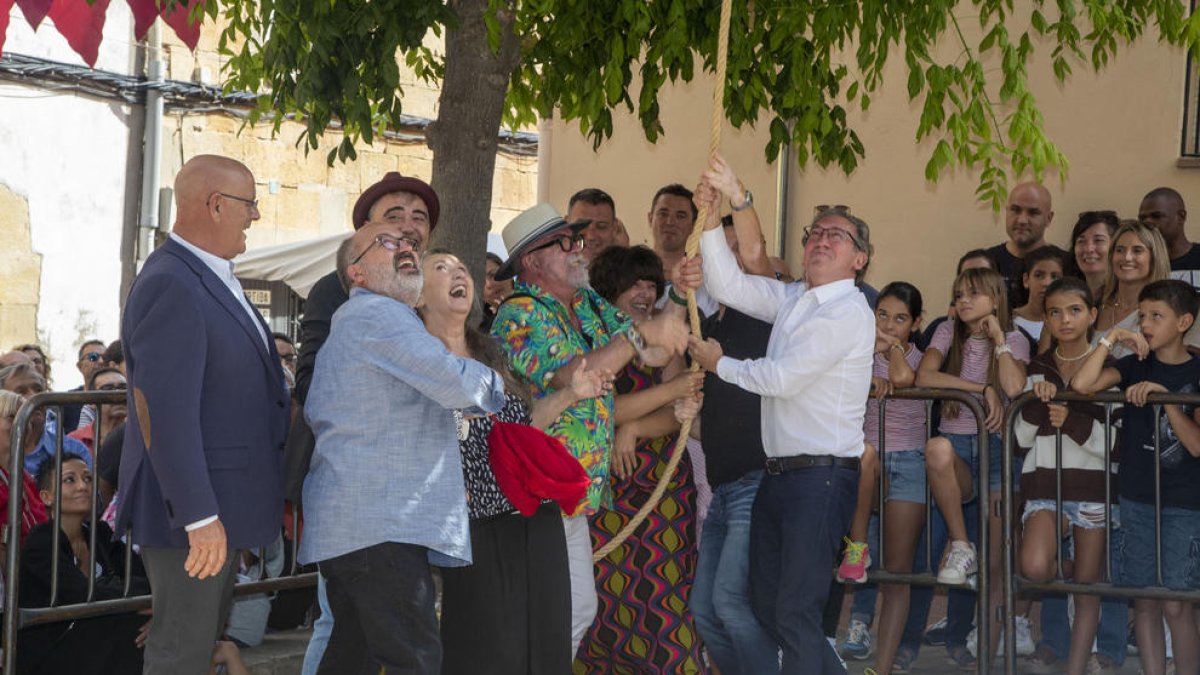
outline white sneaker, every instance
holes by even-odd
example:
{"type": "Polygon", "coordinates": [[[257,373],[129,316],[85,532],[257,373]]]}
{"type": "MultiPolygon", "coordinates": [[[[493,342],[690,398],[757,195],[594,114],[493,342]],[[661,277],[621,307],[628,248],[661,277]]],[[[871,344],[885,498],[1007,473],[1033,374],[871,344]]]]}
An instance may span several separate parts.
{"type": "MultiPolygon", "coordinates": [[[[1031,635],[1031,622],[1029,618],[1024,616],[1017,616],[1016,621],[1016,651],[1019,656],[1029,656],[1035,652],[1036,647],[1031,635]]],[[[966,646],[971,655],[978,658],[977,647],[977,628],[973,627],[966,639],[966,646]]],[[[1004,642],[1004,630],[1002,626],[998,640],[998,648],[1002,650],[1004,642]]]]}
{"type": "Polygon", "coordinates": [[[1023,656],[1033,655],[1036,646],[1031,634],[1031,620],[1025,616],[1016,616],[1015,623],[1016,651],[1018,655],[1023,656]]]}
{"type": "Polygon", "coordinates": [[[945,562],[938,573],[937,580],[938,584],[959,585],[966,583],[968,577],[977,572],[975,547],[969,542],[956,540],[951,542],[950,549],[945,562]]]}

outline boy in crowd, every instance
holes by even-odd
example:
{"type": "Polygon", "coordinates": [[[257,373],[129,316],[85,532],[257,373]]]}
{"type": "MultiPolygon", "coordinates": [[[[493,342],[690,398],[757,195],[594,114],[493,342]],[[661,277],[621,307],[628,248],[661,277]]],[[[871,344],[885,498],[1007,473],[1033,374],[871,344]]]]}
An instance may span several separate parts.
{"type": "MultiPolygon", "coordinates": [[[[1120,516],[1125,534],[1121,565],[1123,585],[1188,589],[1200,586],[1193,572],[1200,556],[1192,543],[1200,539],[1200,432],[1200,410],[1191,405],[1147,405],[1147,395],[1156,392],[1195,393],[1200,387],[1200,359],[1188,353],[1183,336],[1194,322],[1200,302],[1190,284],[1176,280],[1161,280],[1147,285],[1139,295],[1139,332],[1116,328],[1103,337],[1073,379],[1071,387],[1081,393],[1090,394],[1119,384],[1129,404],[1125,411],[1120,447],[1120,516]],[[1162,536],[1161,549],[1161,580],[1157,578],[1155,530],[1155,468],[1161,471],[1162,536]],[[1117,361],[1115,367],[1102,367],[1105,359],[1116,342],[1123,342],[1136,352],[1117,361]],[[1157,462],[1154,455],[1156,439],[1160,448],[1157,462]]],[[[1135,599],[1135,630],[1144,673],[1164,673],[1165,649],[1162,625],[1164,613],[1171,632],[1176,673],[1200,673],[1200,638],[1189,602],[1135,599]]]]}

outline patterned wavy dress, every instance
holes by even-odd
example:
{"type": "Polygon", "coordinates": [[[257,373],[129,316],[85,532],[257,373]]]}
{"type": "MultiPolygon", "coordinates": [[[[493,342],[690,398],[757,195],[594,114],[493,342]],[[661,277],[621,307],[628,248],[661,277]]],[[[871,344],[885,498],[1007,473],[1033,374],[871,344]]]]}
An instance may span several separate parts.
{"type": "MultiPolygon", "coordinates": [[[[697,556],[695,532],[696,494],[690,461],[686,451],[661,501],[629,539],[595,565],[599,606],[595,622],[583,640],[572,670],[575,674],[706,673],[701,657],[700,643],[688,605],[697,556]]],[[[650,497],[671,456],[677,434],[642,440],[637,447],[637,464],[634,475],[622,481],[612,476],[613,505],[608,509],[601,509],[590,519],[593,548],[598,548],[612,539],[650,497]]],[[[619,395],[642,390],[660,383],[662,371],[630,364],[615,382],[619,395]]]]}

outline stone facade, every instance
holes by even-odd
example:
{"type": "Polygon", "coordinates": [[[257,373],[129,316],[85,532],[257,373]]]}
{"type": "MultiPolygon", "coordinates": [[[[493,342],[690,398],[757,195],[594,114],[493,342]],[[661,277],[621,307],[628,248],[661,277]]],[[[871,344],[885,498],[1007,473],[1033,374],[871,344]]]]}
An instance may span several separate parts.
{"type": "Polygon", "coordinates": [[[5,270],[4,283],[0,284],[0,353],[15,345],[37,341],[36,318],[40,289],[42,256],[33,251],[31,241],[29,212],[27,200],[0,183],[0,239],[6,243],[0,249],[0,269],[5,270]]]}

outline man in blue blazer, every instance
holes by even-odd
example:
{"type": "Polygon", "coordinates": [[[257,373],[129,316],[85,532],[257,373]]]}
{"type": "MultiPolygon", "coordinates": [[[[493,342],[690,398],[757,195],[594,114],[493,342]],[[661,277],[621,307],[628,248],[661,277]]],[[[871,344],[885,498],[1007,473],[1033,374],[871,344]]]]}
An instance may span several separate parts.
{"type": "Polygon", "coordinates": [[[282,511],[281,451],[287,430],[288,394],[276,349],[264,321],[248,301],[232,271],[231,259],[245,250],[245,231],[259,216],[254,177],[243,164],[224,157],[207,155],[194,157],[183,166],[175,180],[177,219],[169,239],[148,258],[129,293],[121,326],[128,374],[130,403],[119,485],[118,532],[131,531],[132,541],[140,546],[152,588],[154,616],[146,648],[144,674],[207,674],[214,642],[223,631],[229,610],[238,550],[266,546],[280,534],[282,511]]]}

